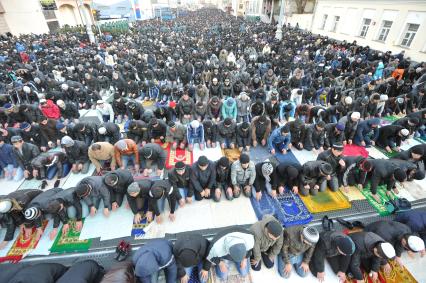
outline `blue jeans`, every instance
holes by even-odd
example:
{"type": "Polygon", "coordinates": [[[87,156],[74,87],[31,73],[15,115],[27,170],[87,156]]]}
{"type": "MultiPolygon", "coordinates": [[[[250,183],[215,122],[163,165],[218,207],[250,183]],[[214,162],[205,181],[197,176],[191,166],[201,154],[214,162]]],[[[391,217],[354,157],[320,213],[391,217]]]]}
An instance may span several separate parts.
{"type": "MultiPolygon", "coordinates": [[[[202,283],[206,283],[207,281],[202,280],[201,273],[202,269],[202,265],[203,266],[201,262],[197,265],[198,269],[198,274],[199,282],[202,283]]],[[[189,277],[190,277],[192,273],[194,268],[196,267],[194,266],[190,267],[185,268],[185,271],[188,276],[189,277]]]]}
{"type": "MultiPolygon", "coordinates": [[[[13,164],[8,164],[4,169],[8,172],[8,176],[6,179],[10,181],[12,180],[16,182],[21,180],[23,177],[23,170],[19,167],[15,168],[14,169],[13,164]],[[15,176],[12,175],[14,170],[16,170],[16,172],[15,176]]],[[[4,170],[1,171],[1,176],[4,176],[4,170]]]]}
{"type": "Polygon", "coordinates": [[[227,268],[228,272],[224,273],[220,270],[219,265],[216,265],[215,268],[216,273],[219,278],[220,279],[224,280],[225,279],[228,277],[228,273],[231,266],[231,264],[235,264],[237,270],[241,276],[247,276],[249,272],[250,268],[250,264],[248,258],[247,260],[246,258],[247,262],[245,269],[241,269],[240,264],[242,263],[240,262],[235,262],[228,260],[223,260],[227,268]]]}
{"type": "Polygon", "coordinates": [[[132,164],[135,165],[136,159],[135,155],[133,154],[129,155],[123,155],[121,156],[122,160],[122,164],[124,168],[128,168],[127,167],[129,163],[130,160],[132,164]]]}
{"type": "MultiPolygon", "coordinates": [[[[296,271],[297,274],[301,277],[305,277],[307,276],[307,272],[306,274],[301,267],[301,264],[303,260],[303,254],[298,254],[300,255],[294,255],[290,257],[290,262],[293,266],[293,267],[296,271]]],[[[278,256],[278,271],[281,277],[286,278],[288,278],[290,274],[286,275],[284,272],[285,263],[284,262],[282,258],[282,254],[280,253],[278,256]]]]}
{"type": "MultiPolygon", "coordinates": [[[[187,198],[188,194],[188,188],[178,188],[179,191],[181,196],[185,199],[187,198]]],[[[192,199],[194,201],[195,201],[195,197],[193,194],[192,199]]],[[[176,209],[178,208],[178,204],[176,208],[176,209]]]]}

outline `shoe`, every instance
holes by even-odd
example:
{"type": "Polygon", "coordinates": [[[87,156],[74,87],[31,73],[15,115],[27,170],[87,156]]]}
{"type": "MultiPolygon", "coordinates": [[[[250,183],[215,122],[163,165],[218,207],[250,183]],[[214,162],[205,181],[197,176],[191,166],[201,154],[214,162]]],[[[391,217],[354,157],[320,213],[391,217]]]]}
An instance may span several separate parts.
{"type": "Polygon", "coordinates": [[[53,187],[55,188],[59,187],[60,183],[60,182],[59,178],[58,180],[56,180],[53,187]]]}
{"type": "Polygon", "coordinates": [[[46,180],[43,180],[40,187],[42,191],[43,190],[47,187],[48,184],[46,180]]]}
{"type": "Polygon", "coordinates": [[[327,215],[325,215],[322,220],[322,226],[324,231],[330,231],[334,230],[334,223],[332,219],[329,219],[327,215]]]}

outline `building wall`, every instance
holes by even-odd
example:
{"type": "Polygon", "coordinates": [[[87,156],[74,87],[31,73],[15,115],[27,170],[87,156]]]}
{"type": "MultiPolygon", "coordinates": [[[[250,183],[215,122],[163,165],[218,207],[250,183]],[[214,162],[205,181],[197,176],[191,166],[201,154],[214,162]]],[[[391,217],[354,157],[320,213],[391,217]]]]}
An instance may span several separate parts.
{"type": "Polygon", "coordinates": [[[389,50],[396,54],[405,49],[406,55],[417,61],[426,61],[426,1],[422,0],[392,1],[379,0],[371,1],[360,0],[356,1],[348,0],[333,1],[329,0],[319,0],[315,12],[312,27],[312,32],[328,36],[340,40],[346,40],[350,42],[356,40],[358,44],[376,49],[385,51],[389,50]],[[409,24],[418,25],[417,31],[410,45],[411,46],[401,46],[409,24]],[[385,40],[379,40],[383,27],[384,21],[392,22],[387,36],[385,40]],[[361,33],[363,29],[363,23],[364,19],[371,19],[368,29],[364,37],[361,33]],[[334,20],[339,16],[340,18],[337,27],[334,31],[334,20]],[[328,15],[324,26],[324,15],[328,15]]]}
{"type": "Polygon", "coordinates": [[[10,32],[14,35],[33,33],[38,34],[48,33],[49,31],[46,21],[42,12],[40,4],[38,0],[1,0],[1,3],[5,11],[2,15],[4,22],[6,22],[10,32]]]}

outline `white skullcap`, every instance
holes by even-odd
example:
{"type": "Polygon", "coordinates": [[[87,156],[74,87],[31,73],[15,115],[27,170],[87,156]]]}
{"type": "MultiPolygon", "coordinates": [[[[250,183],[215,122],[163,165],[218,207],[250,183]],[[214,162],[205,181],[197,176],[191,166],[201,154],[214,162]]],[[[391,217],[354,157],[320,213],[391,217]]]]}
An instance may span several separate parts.
{"type": "Polygon", "coordinates": [[[65,104],[66,103],[62,100],[57,100],[56,104],[59,106],[64,106],[65,104]]]}
{"type": "Polygon", "coordinates": [[[24,92],[28,94],[28,93],[32,92],[31,91],[30,87],[26,86],[24,86],[23,89],[24,92]]]}
{"type": "Polygon", "coordinates": [[[411,250],[414,252],[418,252],[424,250],[425,248],[425,244],[423,240],[419,237],[417,236],[413,236],[413,235],[408,237],[407,242],[410,249],[411,250]]]}
{"type": "Polygon", "coordinates": [[[404,136],[408,136],[409,134],[409,130],[404,128],[404,129],[401,130],[401,134],[404,136]]]}
{"type": "Polygon", "coordinates": [[[352,104],[353,100],[350,96],[346,96],[344,100],[345,104],[349,105],[352,104]]]}
{"type": "Polygon", "coordinates": [[[360,119],[360,112],[353,112],[351,115],[351,119],[360,119]]]}
{"type": "Polygon", "coordinates": [[[5,213],[9,212],[12,207],[12,202],[8,199],[2,199],[4,200],[0,200],[0,213],[5,213]]]}
{"type": "Polygon", "coordinates": [[[387,101],[388,99],[388,95],[383,94],[381,95],[380,96],[380,100],[383,101],[387,101]]]}
{"type": "Polygon", "coordinates": [[[386,242],[380,244],[380,248],[382,253],[386,258],[387,259],[391,259],[395,257],[396,255],[395,249],[394,248],[390,243],[386,242]]]}
{"type": "Polygon", "coordinates": [[[194,129],[198,128],[200,124],[198,120],[195,120],[190,123],[190,124],[193,129],[194,129]]]}
{"type": "Polygon", "coordinates": [[[106,128],[102,126],[102,128],[101,126],[98,130],[99,134],[104,135],[106,132],[106,128]]]}

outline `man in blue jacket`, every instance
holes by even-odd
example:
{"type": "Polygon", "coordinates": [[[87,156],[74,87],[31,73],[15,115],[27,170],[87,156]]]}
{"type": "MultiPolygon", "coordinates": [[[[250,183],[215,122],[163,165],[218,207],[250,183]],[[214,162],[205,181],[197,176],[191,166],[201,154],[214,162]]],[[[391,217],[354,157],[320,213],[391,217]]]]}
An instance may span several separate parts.
{"type": "Polygon", "coordinates": [[[370,147],[371,145],[375,145],[375,142],[378,138],[379,134],[378,127],[380,122],[380,118],[373,118],[367,120],[361,121],[358,125],[354,139],[354,143],[359,146],[370,147]]]}
{"type": "Polygon", "coordinates": [[[195,143],[198,143],[201,150],[205,149],[204,148],[204,131],[203,124],[202,124],[197,120],[193,121],[187,125],[187,139],[188,143],[189,151],[192,151],[195,143]]]}
{"type": "Polygon", "coordinates": [[[23,172],[22,170],[18,170],[19,168],[18,163],[13,152],[13,146],[9,144],[5,143],[4,138],[0,136],[0,171],[1,169],[0,175],[8,180],[20,181],[23,177],[23,172]]]}
{"type": "Polygon", "coordinates": [[[272,133],[268,139],[268,144],[269,150],[271,154],[275,154],[277,152],[284,154],[286,154],[288,149],[290,149],[291,145],[291,135],[289,129],[289,127],[285,126],[281,126],[283,127],[277,128],[272,132],[272,133]]]}
{"type": "Polygon", "coordinates": [[[175,259],[173,255],[173,247],[172,243],[164,239],[156,239],[148,242],[143,246],[137,250],[132,259],[132,261],[135,266],[135,273],[141,283],[148,283],[157,282],[159,273],[159,271],[164,270],[166,279],[166,283],[176,283],[177,279],[177,267],[175,259]]]}

